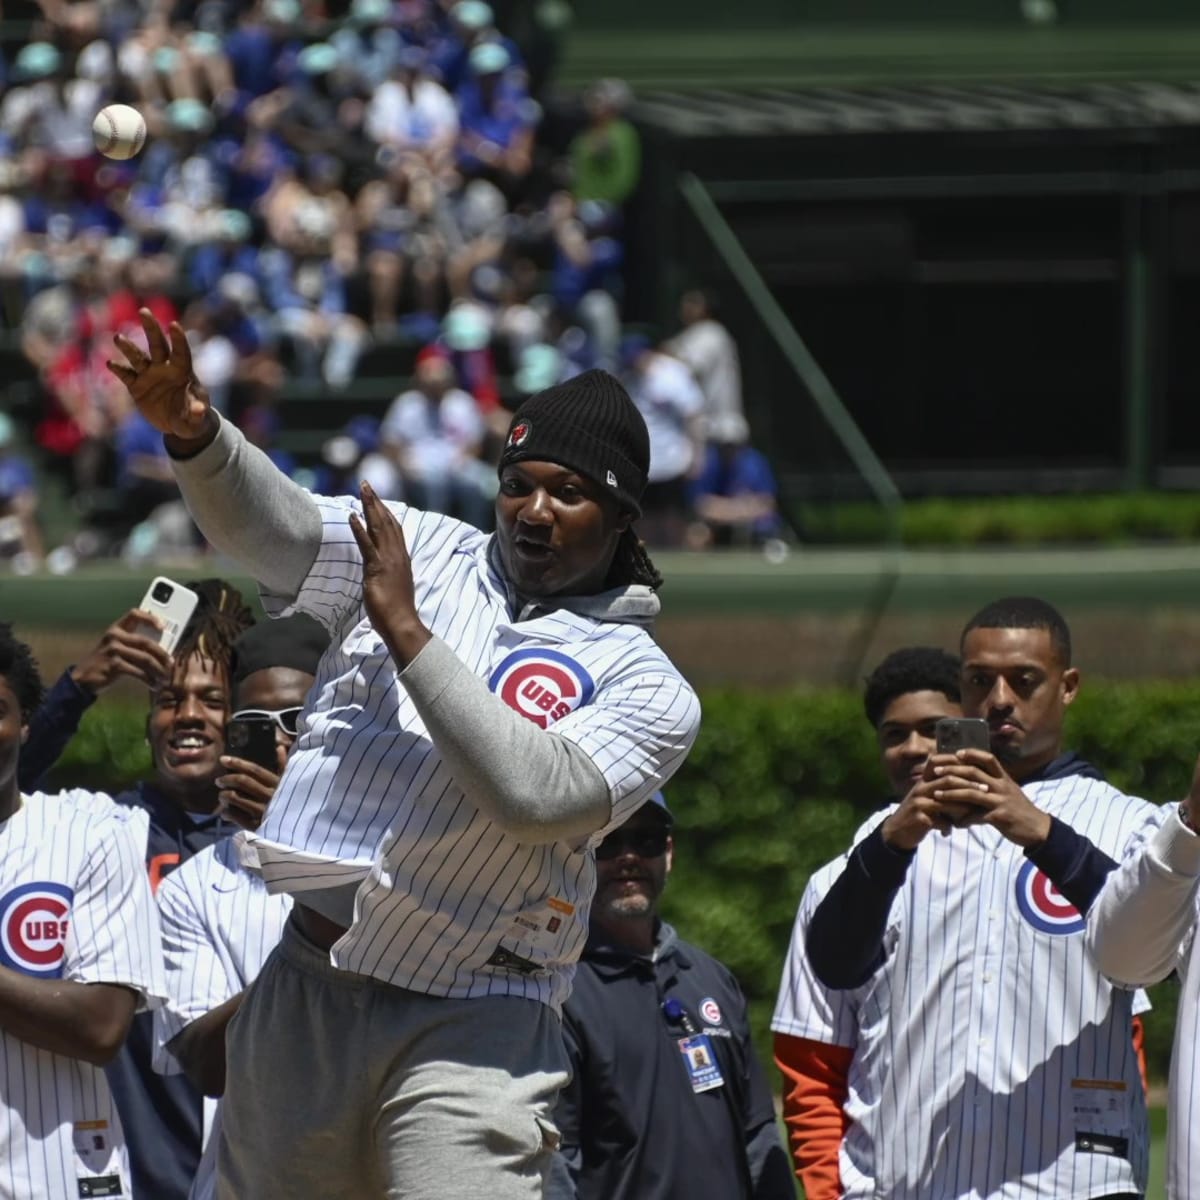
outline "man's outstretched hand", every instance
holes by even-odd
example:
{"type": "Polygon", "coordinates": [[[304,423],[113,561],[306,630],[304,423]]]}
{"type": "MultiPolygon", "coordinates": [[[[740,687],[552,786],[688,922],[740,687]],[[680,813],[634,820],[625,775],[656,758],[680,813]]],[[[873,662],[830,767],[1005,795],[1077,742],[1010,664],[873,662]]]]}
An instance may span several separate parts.
{"type": "Polygon", "coordinates": [[[182,449],[198,450],[215,436],[217,424],[206,390],[195,377],[190,349],[184,331],[177,322],[171,322],[166,333],[149,309],[142,308],[138,314],[146,334],[148,353],[122,334],[114,335],[114,343],[127,362],[108,361],[107,367],[125,386],[141,414],[164,435],[178,440],[182,449]]]}

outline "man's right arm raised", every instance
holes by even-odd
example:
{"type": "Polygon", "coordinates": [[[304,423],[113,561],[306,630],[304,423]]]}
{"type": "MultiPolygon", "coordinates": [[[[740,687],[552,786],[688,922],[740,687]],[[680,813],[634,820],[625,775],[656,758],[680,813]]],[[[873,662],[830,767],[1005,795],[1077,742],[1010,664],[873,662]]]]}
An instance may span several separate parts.
{"type": "Polygon", "coordinates": [[[223,421],[211,406],[206,390],[195,376],[186,335],[176,322],[165,332],[148,309],[139,313],[148,343],[145,350],[120,334],[113,339],[126,362],[110,361],[109,369],[125,385],[141,414],[162,433],[187,506],[210,544],[239,561],[262,585],[284,596],[297,594],[321,548],[322,515],[312,496],[280,472],[263,452],[250,445],[233,426],[223,421]]]}

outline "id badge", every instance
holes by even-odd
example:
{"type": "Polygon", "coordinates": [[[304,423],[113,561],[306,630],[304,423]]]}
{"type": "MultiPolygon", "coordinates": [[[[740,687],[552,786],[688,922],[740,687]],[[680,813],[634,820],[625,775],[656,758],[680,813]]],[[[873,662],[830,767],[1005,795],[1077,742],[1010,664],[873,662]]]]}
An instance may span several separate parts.
{"type": "Polygon", "coordinates": [[[1075,1130],[1075,1149],[1077,1153],[1091,1153],[1128,1159],[1132,1128],[1131,1101],[1126,1083],[1122,1081],[1074,1079],[1071,1083],[1075,1130]]]}
{"type": "Polygon", "coordinates": [[[118,1151],[112,1140],[107,1120],[78,1121],[72,1128],[72,1137],[76,1160],[76,1173],[80,1200],[91,1200],[102,1197],[120,1197],[125,1195],[118,1167],[118,1151]]]}
{"type": "Polygon", "coordinates": [[[679,1039],[678,1044],[688,1075],[694,1093],[700,1093],[722,1087],[724,1082],[710,1038],[703,1033],[679,1039]]]}

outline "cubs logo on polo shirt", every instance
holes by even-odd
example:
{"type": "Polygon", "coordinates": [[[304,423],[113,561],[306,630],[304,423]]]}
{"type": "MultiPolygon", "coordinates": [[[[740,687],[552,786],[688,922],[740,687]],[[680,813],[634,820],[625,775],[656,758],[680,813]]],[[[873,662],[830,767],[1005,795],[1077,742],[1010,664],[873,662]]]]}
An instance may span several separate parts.
{"type": "Polygon", "coordinates": [[[590,700],[595,689],[593,679],[580,664],[565,654],[549,649],[525,649],[511,652],[501,662],[489,678],[489,688],[510,707],[542,728],[547,728],[590,700]]]}
{"type": "Polygon", "coordinates": [[[1040,932],[1056,935],[1069,935],[1085,930],[1086,920],[1076,907],[1067,900],[1046,875],[1031,862],[1027,860],[1018,872],[1015,888],[1018,908],[1025,920],[1040,932]]]}
{"type": "Polygon", "coordinates": [[[74,892],[69,886],[50,882],[34,882],[11,889],[0,900],[0,963],[28,975],[43,978],[61,977],[74,892]]]}
{"type": "Polygon", "coordinates": [[[709,997],[702,1000],[699,1011],[702,1018],[708,1025],[721,1025],[722,1015],[720,1008],[715,999],[709,997]]]}

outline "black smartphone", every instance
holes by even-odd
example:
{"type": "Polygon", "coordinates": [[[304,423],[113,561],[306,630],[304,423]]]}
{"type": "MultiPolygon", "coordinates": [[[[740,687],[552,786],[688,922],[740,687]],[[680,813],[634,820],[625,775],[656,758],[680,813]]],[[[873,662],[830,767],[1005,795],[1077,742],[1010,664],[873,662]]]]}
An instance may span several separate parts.
{"type": "Polygon", "coordinates": [[[963,749],[990,750],[990,734],[987,721],[977,718],[941,718],[936,723],[935,729],[937,749],[938,754],[951,754],[963,749]]]}
{"type": "Polygon", "coordinates": [[[276,746],[276,725],[270,717],[256,716],[243,716],[230,719],[225,727],[226,753],[263,767],[273,772],[278,772],[278,762],[276,746]]]}

